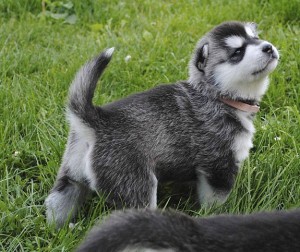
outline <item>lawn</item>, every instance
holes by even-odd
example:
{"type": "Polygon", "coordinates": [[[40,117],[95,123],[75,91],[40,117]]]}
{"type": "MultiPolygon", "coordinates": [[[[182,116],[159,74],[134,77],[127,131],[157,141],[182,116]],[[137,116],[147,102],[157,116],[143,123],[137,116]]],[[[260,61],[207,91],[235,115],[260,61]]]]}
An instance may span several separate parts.
{"type": "Polygon", "coordinates": [[[198,216],[222,213],[247,213],[275,209],[288,209],[300,206],[300,59],[300,4],[298,0],[254,0],[198,1],[190,0],[170,1],[148,0],[143,1],[89,0],[44,1],[44,6],[40,0],[2,0],[0,4],[0,171],[0,251],[69,251],[76,247],[87,231],[94,223],[109,213],[101,197],[96,197],[85,207],[73,228],[66,226],[59,231],[46,224],[44,201],[54,181],[65,146],[68,129],[64,116],[65,104],[69,85],[77,69],[86,61],[106,47],[116,47],[113,60],[103,76],[96,92],[95,103],[102,104],[115,100],[135,92],[145,90],[161,83],[168,83],[187,78],[187,65],[193,49],[198,39],[215,25],[227,20],[256,21],[261,31],[260,36],[270,41],[280,50],[281,58],[279,65],[271,77],[270,87],[261,104],[261,109],[256,118],[255,123],[257,131],[250,157],[244,164],[233,191],[225,205],[197,211],[189,211],[188,206],[183,209],[190,214],[198,216]]]}

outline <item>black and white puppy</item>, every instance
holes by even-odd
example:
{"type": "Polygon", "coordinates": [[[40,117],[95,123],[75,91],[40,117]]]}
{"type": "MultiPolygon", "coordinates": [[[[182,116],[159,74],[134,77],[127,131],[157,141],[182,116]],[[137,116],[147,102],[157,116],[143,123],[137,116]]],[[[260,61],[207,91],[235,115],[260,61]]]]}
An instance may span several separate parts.
{"type": "Polygon", "coordinates": [[[91,251],[98,252],[202,252],[231,252],[235,251],[248,252],[256,252],[260,251],[265,252],[291,252],[300,251],[300,211],[275,212],[265,213],[259,213],[248,215],[225,215],[203,218],[194,218],[184,214],[176,212],[165,212],[145,210],[141,211],[130,211],[115,213],[100,226],[93,228],[76,252],[87,252],[91,251]]]}
{"type": "Polygon", "coordinates": [[[227,22],[218,26],[204,36],[198,43],[189,65],[189,79],[174,84],[162,85],[148,91],[136,94],[101,107],[93,105],[92,100],[98,79],[110,60],[113,52],[113,48],[107,49],[96,58],[84,66],[77,74],[70,88],[67,115],[70,125],[70,133],[64,157],[54,186],[46,200],[48,222],[55,222],[59,227],[70,217],[74,217],[79,206],[86,198],[88,191],[95,191],[107,194],[107,200],[118,207],[146,207],[155,208],[157,204],[157,182],[172,181],[182,182],[196,181],[200,204],[223,203],[232,189],[241,162],[248,156],[254,132],[253,119],[258,109],[257,105],[268,87],[268,74],[275,69],[278,62],[279,54],[273,45],[258,38],[255,25],[251,23],[227,22]]]}

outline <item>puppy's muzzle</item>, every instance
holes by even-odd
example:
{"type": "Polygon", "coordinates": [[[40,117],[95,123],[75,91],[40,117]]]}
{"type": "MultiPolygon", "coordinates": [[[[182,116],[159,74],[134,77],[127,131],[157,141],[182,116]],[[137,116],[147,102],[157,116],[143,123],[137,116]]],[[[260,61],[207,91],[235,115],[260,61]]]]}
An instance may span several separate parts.
{"type": "Polygon", "coordinates": [[[267,43],[265,44],[264,44],[262,48],[262,52],[263,52],[269,55],[273,58],[277,59],[278,58],[278,54],[274,48],[272,44],[268,43],[267,43]]]}

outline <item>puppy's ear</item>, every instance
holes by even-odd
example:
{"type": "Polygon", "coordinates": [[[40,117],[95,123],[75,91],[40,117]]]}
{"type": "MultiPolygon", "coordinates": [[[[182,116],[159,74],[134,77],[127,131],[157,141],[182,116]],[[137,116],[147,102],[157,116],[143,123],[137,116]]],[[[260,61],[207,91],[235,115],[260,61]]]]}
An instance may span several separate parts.
{"type": "Polygon", "coordinates": [[[204,72],[204,69],[206,66],[207,61],[209,52],[208,49],[208,44],[205,44],[197,50],[196,62],[194,63],[196,63],[196,67],[197,67],[199,71],[204,72]]]}
{"type": "Polygon", "coordinates": [[[255,36],[258,36],[258,32],[257,29],[258,25],[256,23],[252,22],[249,22],[245,24],[251,29],[251,30],[255,36]]]}

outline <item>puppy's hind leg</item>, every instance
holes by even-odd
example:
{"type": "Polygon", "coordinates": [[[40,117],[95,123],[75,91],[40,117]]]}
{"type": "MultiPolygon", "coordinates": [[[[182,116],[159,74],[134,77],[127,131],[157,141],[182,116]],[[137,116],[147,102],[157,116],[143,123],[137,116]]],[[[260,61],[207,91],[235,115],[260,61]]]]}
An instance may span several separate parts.
{"type": "Polygon", "coordinates": [[[67,176],[63,176],[58,178],[55,184],[47,198],[45,202],[46,208],[47,208],[46,212],[47,218],[48,223],[55,223],[56,227],[61,227],[66,221],[74,218],[80,205],[83,203],[87,196],[89,189],[84,185],[72,180],[67,176]]]}
{"type": "Polygon", "coordinates": [[[63,159],[62,165],[58,174],[55,184],[45,202],[47,210],[46,213],[48,222],[55,222],[58,228],[63,225],[69,218],[74,218],[78,209],[87,197],[90,188],[93,181],[90,172],[90,167],[92,146],[92,142],[86,137],[84,137],[73,130],[70,135],[65,153],[63,159]]]}

